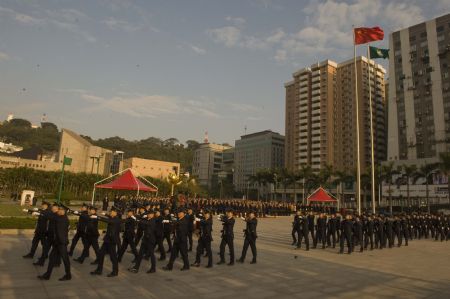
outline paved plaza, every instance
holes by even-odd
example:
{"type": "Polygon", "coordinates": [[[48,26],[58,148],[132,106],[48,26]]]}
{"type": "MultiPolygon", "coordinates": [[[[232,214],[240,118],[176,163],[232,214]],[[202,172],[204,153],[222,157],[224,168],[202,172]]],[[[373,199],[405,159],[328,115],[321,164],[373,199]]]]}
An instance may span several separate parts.
{"type": "MultiPolygon", "coordinates": [[[[193,268],[186,272],[179,271],[181,264],[177,262],[172,272],[166,272],[160,269],[166,262],[158,262],[156,274],[147,274],[149,263],[144,261],[138,274],[133,274],[126,271],[132,258],[132,254],[127,254],[120,265],[119,276],[115,278],[107,278],[106,274],[110,272],[110,262],[106,256],[104,273],[103,277],[93,277],[88,273],[96,267],[86,262],[82,265],[72,262],[72,282],[59,282],[58,278],[63,275],[63,267],[56,269],[50,281],[40,281],[35,276],[44,272],[44,268],[32,266],[31,260],[25,260],[21,257],[29,250],[32,234],[0,234],[0,298],[31,298],[35,299],[48,298],[222,298],[450,298],[450,242],[436,242],[429,240],[414,240],[406,247],[378,250],[368,252],[339,255],[337,249],[295,250],[290,246],[291,240],[290,232],[292,217],[278,217],[259,220],[258,257],[258,264],[250,266],[251,253],[245,264],[237,264],[232,267],[225,265],[214,265],[213,269],[193,268]]],[[[240,256],[243,241],[242,230],[244,226],[241,220],[237,218],[235,228],[236,259],[240,256]]],[[[216,263],[218,259],[217,253],[220,241],[220,222],[215,219],[213,248],[216,263]]],[[[80,242],[74,257],[79,255],[81,247],[80,242]]],[[[190,263],[194,260],[193,254],[190,254],[190,263]]]]}

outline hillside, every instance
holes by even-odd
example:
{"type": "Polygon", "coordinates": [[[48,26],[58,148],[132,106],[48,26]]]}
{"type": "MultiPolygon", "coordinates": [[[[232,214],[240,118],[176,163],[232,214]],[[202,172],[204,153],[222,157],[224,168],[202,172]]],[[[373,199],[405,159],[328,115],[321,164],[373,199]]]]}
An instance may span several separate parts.
{"type": "MultiPolygon", "coordinates": [[[[134,141],[127,140],[118,136],[95,140],[88,136],[82,136],[93,144],[102,147],[113,150],[119,150],[125,152],[125,158],[132,157],[170,161],[173,162],[180,162],[182,167],[186,170],[191,170],[193,152],[198,145],[198,142],[191,140],[186,141],[186,145],[182,144],[175,138],[171,138],[164,140],[154,137],[150,137],[145,139],[134,141]]],[[[28,120],[20,119],[14,119],[11,121],[0,124],[0,141],[11,143],[24,147],[25,150],[32,147],[40,147],[44,150],[50,152],[58,151],[59,147],[60,132],[55,124],[51,123],[42,123],[41,128],[32,128],[31,124],[28,120]]]]}

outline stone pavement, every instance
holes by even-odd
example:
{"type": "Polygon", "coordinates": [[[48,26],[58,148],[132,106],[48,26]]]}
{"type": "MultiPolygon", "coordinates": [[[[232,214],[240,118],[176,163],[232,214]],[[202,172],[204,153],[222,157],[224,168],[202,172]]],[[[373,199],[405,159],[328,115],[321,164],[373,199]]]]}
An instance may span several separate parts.
{"type": "MultiPolygon", "coordinates": [[[[406,247],[370,251],[362,253],[338,255],[337,249],[295,250],[290,246],[291,217],[259,220],[258,257],[258,264],[250,266],[251,253],[244,265],[238,264],[232,267],[214,265],[213,269],[193,268],[186,272],[179,271],[181,264],[177,262],[172,272],[165,272],[160,269],[166,262],[158,262],[156,274],[145,274],[149,266],[148,262],[144,261],[138,274],[133,274],[126,271],[133,256],[127,253],[120,267],[119,277],[113,278],[105,277],[110,270],[109,258],[105,257],[105,268],[103,277],[93,277],[88,273],[96,268],[86,263],[82,265],[72,262],[72,271],[73,279],[69,282],[59,282],[58,278],[63,275],[63,267],[56,269],[50,281],[39,281],[35,276],[44,272],[44,268],[33,266],[30,260],[25,260],[20,257],[28,251],[32,235],[0,235],[0,298],[38,299],[43,298],[213,298],[292,298],[296,297],[309,298],[450,298],[450,242],[436,242],[429,240],[414,240],[406,247]]],[[[244,222],[237,218],[235,229],[236,259],[240,256],[243,241],[242,232],[244,222]]],[[[215,263],[220,240],[220,222],[215,219],[213,248],[215,263]]],[[[81,248],[80,243],[74,256],[78,256],[81,248]]],[[[189,259],[193,262],[193,253],[189,259]]]]}

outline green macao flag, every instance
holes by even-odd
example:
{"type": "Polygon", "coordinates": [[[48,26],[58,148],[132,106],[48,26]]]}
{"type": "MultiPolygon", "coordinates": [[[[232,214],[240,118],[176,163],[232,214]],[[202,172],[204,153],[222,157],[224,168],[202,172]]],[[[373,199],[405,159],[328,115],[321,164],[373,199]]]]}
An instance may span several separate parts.
{"type": "Polygon", "coordinates": [[[65,156],[63,161],[64,165],[66,165],[70,166],[72,162],[72,158],[66,157],[65,156]]]}
{"type": "Polygon", "coordinates": [[[370,46],[369,49],[370,57],[371,59],[382,58],[384,59],[389,58],[389,49],[383,49],[375,47],[370,46]]]}

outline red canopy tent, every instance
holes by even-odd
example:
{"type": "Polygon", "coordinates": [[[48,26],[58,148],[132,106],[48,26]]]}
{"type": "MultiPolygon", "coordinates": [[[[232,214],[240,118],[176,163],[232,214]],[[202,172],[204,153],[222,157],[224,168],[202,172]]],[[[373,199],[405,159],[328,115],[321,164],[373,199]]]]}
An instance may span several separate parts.
{"type": "MultiPolygon", "coordinates": [[[[149,192],[156,192],[159,190],[155,187],[151,187],[145,184],[138,178],[132,173],[131,168],[124,171],[115,175],[121,174],[119,177],[109,183],[98,185],[97,184],[102,182],[113,177],[113,176],[102,180],[94,184],[94,188],[93,192],[92,201],[93,202],[95,195],[95,191],[98,187],[100,189],[123,190],[130,190],[137,191],[138,196],[140,191],[149,192]]],[[[151,183],[146,180],[150,185],[151,183]]]]}
{"type": "Polygon", "coordinates": [[[321,187],[320,187],[314,191],[307,199],[308,204],[309,203],[311,202],[336,203],[337,201],[337,199],[332,195],[324,189],[321,187]]]}

